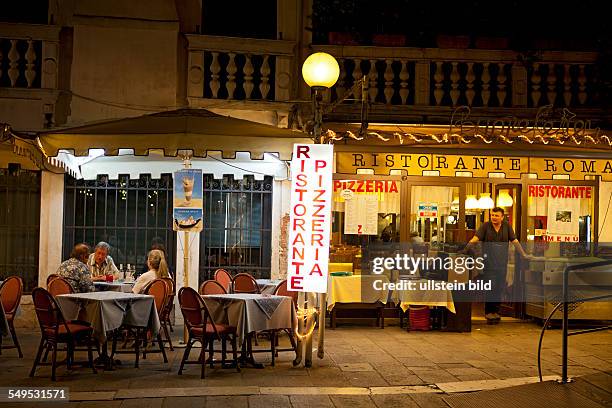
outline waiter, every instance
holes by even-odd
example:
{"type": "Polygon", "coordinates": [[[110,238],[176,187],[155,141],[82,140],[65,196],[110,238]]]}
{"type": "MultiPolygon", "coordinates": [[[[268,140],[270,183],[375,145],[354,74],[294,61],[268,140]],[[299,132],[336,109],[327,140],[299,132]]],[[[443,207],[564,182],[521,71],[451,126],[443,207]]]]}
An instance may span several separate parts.
{"type": "Polygon", "coordinates": [[[499,310],[502,290],[505,284],[505,280],[507,272],[508,256],[508,242],[512,243],[522,257],[527,258],[528,256],[525,252],[517,239],[514,231],[507,221],[504,220],[504,210],[500,207],[496,207],[491,210],[490,217],[490,221],[483,223],[474,236],[468,243],[463,252],[465,252],[472,246],[479,241],[483,242],[484,272],[484,276],[485,280],[490,280],[491,284],[491,290],[486,292],[485,297],[485,317],[490,324],[497,324],[500,320],[499,310]]]}

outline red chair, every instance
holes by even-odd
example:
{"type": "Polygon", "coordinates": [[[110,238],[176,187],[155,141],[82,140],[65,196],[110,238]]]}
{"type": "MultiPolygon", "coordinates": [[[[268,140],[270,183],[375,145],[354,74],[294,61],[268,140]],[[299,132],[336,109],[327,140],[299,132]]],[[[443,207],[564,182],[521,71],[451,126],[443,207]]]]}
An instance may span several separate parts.
{"type": "Polygon", "coordinates": [[[88,363],[91,367],[94,373],[97,373],[94,365],[93,354],[93,349],[94,341],[92,337],[93,329],[91,326],[76,323],[66,322],[62,315],[60,308],[51,294],[43,288],[37,287],[32,292],[32,297],[36,315],[41,329],[41,339],[34,363],[29,375],[33,377],[38,365],[51,365],[52,369],[51,380],[56,381],[57,352],[59,343],[65,343],[67,354],[66,361],[68,369],[71,369],[74,361],[74,352],[77,351],[76,346],[79,341],[85,341],[87,345],[88,359],[88,363]],[[44,363],[40,362],[42,353],[46,349],[52,349],[52,363],[44,363]]]}
{"type": "Polygon", "coordinates": [[[53,279],[54,279],[61,276],[58,274],[51,274],[47,277],[46,284],[48,290],[49,284],[53,279]]]}
{"type": "MultiPolygon", "coordinates": [[[[291,351],[295,352],[297,348],[297,344],[294,332],[291,328],[285,328],[271,331],[272,357],[272,366],[274,366],[275,361],[275,357],[278,356],[278,352],[287,351],[291,351]],[[285,331],[287,334],[290,341],[292,347],[288,349],[281,349],[277,348],[278,344],[278,333],[281,331],[285,331]]],[[[275,287],[274,295],[279,296],[286,296],[291,298],[295,310],[297,308],[298,292],[294,291],[288,291],[287,286],[287,280],[283,280],[275,287]]]]}
{"type": "Polygon", "coordinates": [[[174,350],[171,339],[170,334],[173,330],[171,318],[174,305],[174,299],[176,295],[176,289],[175,284],[173,279],[168,277],[160,278],[167,284],[168,288],[168,299],[165,306],[162,311],[160,315],[160,322],[164,331],[165,336],[167,340],[163,340],[168,342],[170,350],[172,351],[174,350]]]}
{"type": "Polygon", "coordinates": [[[50,294],[54,297],[65,294],[69,294],[76,293],[71,285],[65,278],[59,276],[49,281],[48,286],[48,290],[50,294]]]}
{"type": "MultiPolygon", "coordinates": [[[[147,327],[124,325],[123,328],[130,332],[134,332],[134,351],[129,350],[123,351],[117,351],[117,341],[121,330],[116,330],[113,336],[112,350],[111,355],[112,362],[114,354],[122,354],[135,352],[135,367],[139,368],[140,342],[143,342],[143,359],[146,359],[146,355],[152,353],[161,353],[163,357],[164,363],[168,362],[162,338],[161,331],[157,334],[157,342],[159,346],[159,350],[151,351],[146,350],[149,335],[149,331],[147,327]]],[[[165,306],[168,296],[168,287],[166,283],[163,279],[155,279],[145,287],[144,294],[153,296],[157,313],[160,314],[165,306]]]]}
{"type": "Polygon", "coordinates": [[[208,280],[204,282],[203,282],[199,289],[199,293],[202,295],[225,294],[227,294],[227,292],[223,286],[218,282],[214,280],[208,280]]]}
{"type": "Polygon", "coordinates": [[[23,356],[14,326],[14,320],[16,312],[18,308],[23,291],[23,282],[21,278],[16,276],[7,277],[0,286],[0,297],[14,345],[12,346],[2,346],[2,336],[0,333],[0,355],[2,349],[16,348],[18,352],[19,358],[23,358],[23,356]]]}
{"type": "Polygon", "coordinates": [[[217,269],[214,274],[214,280],[218,282],[225,289],[226,293],[230,293],[231,292],[232,282],[232,277],[229,272],[228,272],[224,269],[217,269]]]}
{"type": "Polygon", "coordinates": [[[233,279],[232,284],[234,293],[260,293],[259,287],[256,281],[250,274],[246,273],[238,273],[233,279]]]}
{"type": "Polygon", "coordinates": [[[216,339],[222,342],[222,366],[225,366],[226,360],[226,341],[230,339],[232,348],[233,360],[237,370],[240,371],[237,354],[236,335],[236,327],[222,324],[215,324],[201,296],[193,289],[189,287],[182,287],[178,293],[179,303],[189,335],[187,346],[183,355],[178,373],[181,376],[185,364],[201,364],[201,379],[205,378],[205,366],[209,361],[212,369],[214,351],[213,344],[216,339]],[[189,354],[195,342],[200,342],[202,346],[198,359],[195,361],[188,361],[189,354]],[[208,345],[209,351],[209,358],[207,362],[205,359],[205,353],[208,345]]]}

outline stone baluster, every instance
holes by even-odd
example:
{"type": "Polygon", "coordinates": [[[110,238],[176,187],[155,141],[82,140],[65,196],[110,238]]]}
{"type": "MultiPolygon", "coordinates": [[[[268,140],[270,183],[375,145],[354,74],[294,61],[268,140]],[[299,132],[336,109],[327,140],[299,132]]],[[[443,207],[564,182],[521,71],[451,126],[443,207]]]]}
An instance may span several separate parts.
{"type": "Polygon", "coordinates": [[[497,97],[499,106],[502,107],[504,106],[507,94],[507,77],[505,71],[505,63],[499,63],[499,68],[497,78],[497,97]]]}
{"type": "Polygon", "coordinates": [[[228,53],[229,59],[228,63],[226,67],[227,74],[227,78],[226,87],[228,95],[227,94],[227,99],[234,99],[234,92],[236,88],[236,77],[235,75],[237,71],[237,67],[235,61],[235,53],[228,53]]]}
{"type": "Polygon", "coordinates": [[[9,62],[9,66],[8,75],[10,79],[11,83],[11,87],[15,87],[19,74],[18,66],[19,54],[17,50],[17,40],[10,40],[11,46],[8,54],[9,62]]]}
{"type": "Polygon", "coordinates": [[[581,105],[585,104],[587,100],[586,85],[587,80],[585,72],[585,67],[584,63],[579,65],[578,86],[578,100],[581,105]]]}
{"type": "Polygon", "coordinates": [[[538,107],[540,102],[541,94],[541,80],[540,67],[538,63],[534,63],[533,68],[532,76],[531,80],[532,84],[531,98],[533,107],[538,107]]]}
{"type": "MultiPolygon", "coordinates": [[[[362,79],[363,75],[361,68],[361,59],[355,59],[355,67],[353,71],[352,78],[353,76],[353,84],[357,83],[358,81],[362,79]]],[[[357,88],[353,94],[356,101],[356,102],[361,99],[361,87],[357,87],[357,88]]]]}
{"type": "Polygon", "coordinates": [[[571,81],[570,68],[571,68],[570,64],[564,64],[564,78],[563,76],[564,88],[563,96],[564,98],[565,106],[570,106],[571,104],[571,95],[572,97],[571,88],[571,81]]]}
{"type": "Polygon", "coordinates": [[[36,60],[36,54],[34,48],[33,41],[29,38],[27,42],[28,43],[28,47],[25,55],[26,59],[26,65],[25,76],[28,84],[28,88],[31,88],[36,77],[35,65],[34,63],[36,60]]]}
{"type": "Polygon", "coordinates": [[[339,69],[340,69],[339,74],[338,81],[337,81],[335,86],[336,90],[336,98],[341,98],[344,96],[345,90],[345,79],[346,75],[345,64],[345,60],[343,59],[338,59],[339,69]]]}
{"type": "Polygon", "coordinates": [[[407,104],[409,93],[408,84],[409,76],[408,65],[408,61],[404,60],[401,60],[401,70],[399,75],[400,81],[400,87],[399,94],[403,105],[407,104]]]}
{"type": "Polygon", "coordinates": [[[444,95],[443,84],[444,77],[443,70],[443,62],[439,61],[435,61],[434,85],[435,89],[434,90],[434,97],[436,105],[439,106],[441,103],[444,95]]]}
{"type": "Polygon", "coordinates": [[[266,99],[270,89],[269,78],[271,71],[269,64],[269,56],[264,54],[262,65],[260,70],[261,76],[261,81],[259,87],[261,94],[262,99],[266,99]]]}
{"type": "Polygon", "coordinates": [[[468,62],[467,65],[466,82],[467,80],[466,89],[466,95],[468,106],[472,106],[475,93],[474,87],[475,75],[473,71],[473,62],[468,62]]]}
{"type": "Polygon", "coordinates": [[[212,58],[210,67],[211,73],[211,78],[210,87],[213,99],[218,97],[218,92],[220,88],[219,73],[221,68],[218,60],[219,52],[211,52],[212,58]]]}
{"type": "Polygon", "coordinates": [[[369,98],[371,102],[375,102],[378,91],[377,82],[378,74],[376,66],[376,60],[372,59],[370,62],[370,68],[368,73],[369,85],[369,98]]]}
{"type": "Polygon", "coordinates": [[[254,69],[252,63],[252,57],[250,54],[246,54],[245,57],[246,58],[245,63],[243,70],[244,74],[244,83],[245,99],[251,99],[254,87],[253,78],[254,69]]]}
{"type": "Polygon", "coordinates": [[[489,101],[491,92],[490,89],[490,84],[491,78],[489,70],[489,63],[484,61],[483,66],[483,70],[481,76],[482,88],[481,95],[483,103],[483,106],[488,106],[489,101]]]}
{"type": "Polygon", "coordinates": [[[386,104],[391,104],[392,98],[394,93],[393,84],[394,75],[392,67],[393,62],[390,58],[385,61],[386,67],[384,75],[385,83],[385,87],[384,92],[386,104]]]}
{"type": "Polygon", "coordinates": [[[456,106],[457,104],[460,93],[459,89],[459,85],[460,75],[458,69],[458,62],[451,62],[452,68],[450,76],[451,82],[451,89],[450,94],[453,106],[456,106]]]}
{"type": "Polygon", "coordinates": [[[548,66],[548,71],[546,79],[547,85],[547,99],[549,104],[554,104],[556,97],[556,92],[555,85],[557,80],[556,76],[555,67],[555,63],[549,63],[548,66]]]}

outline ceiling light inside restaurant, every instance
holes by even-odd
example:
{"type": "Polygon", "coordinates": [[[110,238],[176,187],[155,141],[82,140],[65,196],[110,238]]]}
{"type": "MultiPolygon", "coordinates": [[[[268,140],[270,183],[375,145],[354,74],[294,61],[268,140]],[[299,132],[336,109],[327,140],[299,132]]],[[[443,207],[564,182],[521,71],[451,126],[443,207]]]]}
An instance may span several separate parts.
{"type": "Polygon", "coordinates": [[[500,207],[511,207],[513,204],[513,199],[508,190],[500,190],[500,191],[497,197],[497,206],[500,207]]]}
{"type": "Polygon", "coordinates": [[[475,198],[477,197],[474,195],[467,195],[465,203],[465,209],[468,210],[474,210],[479,208],[479,200],[475,198]]]}
{"type": "Polygon", "coordinates": [[[490,197],[490,193],[481,193],[478,202],[478,207],[481,209],[492,209],[495,205],[492,198],[490,197]]]}

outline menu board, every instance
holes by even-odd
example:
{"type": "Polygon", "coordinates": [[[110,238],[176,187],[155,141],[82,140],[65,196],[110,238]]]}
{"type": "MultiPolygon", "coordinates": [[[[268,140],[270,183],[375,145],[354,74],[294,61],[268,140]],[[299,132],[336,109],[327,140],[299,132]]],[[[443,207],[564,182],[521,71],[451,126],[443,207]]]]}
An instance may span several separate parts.
{"type": "Polygon", "coordinates": [[[378,225],[377,221],[378,213],[378,194],[354,194],[352,198],[345,200],[344,234],[372,235],[378,235],[378,225]]]}

